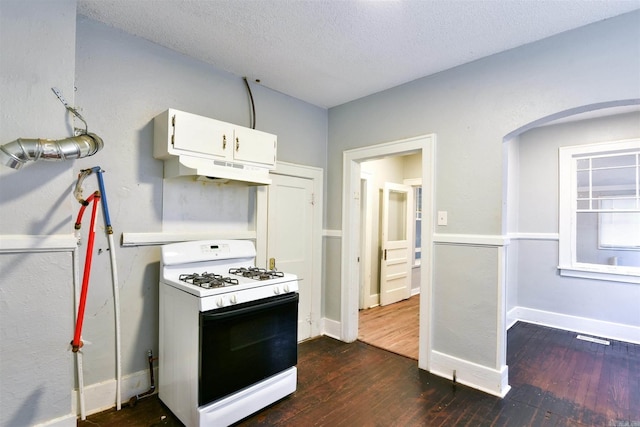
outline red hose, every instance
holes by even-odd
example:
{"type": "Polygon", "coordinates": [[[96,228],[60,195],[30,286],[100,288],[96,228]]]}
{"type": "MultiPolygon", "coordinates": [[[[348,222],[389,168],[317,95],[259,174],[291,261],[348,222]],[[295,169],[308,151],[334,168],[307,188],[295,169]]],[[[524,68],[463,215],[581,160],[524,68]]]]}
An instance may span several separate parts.
{"type": "Polygon", "coordinates": [[[85,210],[88,205],[93,201],[96,196],[100,197],[99,192],[96,191],[89,196],[82,205],[78,213],[78,214],[75,225],[75,229],[80,229],[81,225],[81,221],[85,210]]]}
{"type": "MultiPolygon", "coordinates": [[[[83,344],[80,340],[86,302],[91,267],[95,233],[95,225],[96,221],[97,205],[100,200],[100,194],[96,192],[87,199],[87,203],[93,202],[92,214],[85,260],[84,272],[78,313],[74,337],[71,343],[73,352],[77,352],[83,344]]],[[[80,209],[75,226],[76,230],[80,228],[81,218],[86,207],[84,204],[80,209]]]]}

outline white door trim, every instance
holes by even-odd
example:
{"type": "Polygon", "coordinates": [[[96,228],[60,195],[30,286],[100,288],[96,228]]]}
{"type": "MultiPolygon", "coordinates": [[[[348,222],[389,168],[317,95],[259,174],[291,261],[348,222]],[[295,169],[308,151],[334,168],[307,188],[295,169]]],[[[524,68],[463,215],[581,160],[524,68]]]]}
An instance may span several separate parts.
{"type": "Polygon", "coordinates": [[[371,276],[372,266],[371,257],[367,255],[372,253],[372,243],[371,232],[365,232],[372,229],[372,216],[370,210],[371,201],[368,196],[372,182],[372,174],[368,172],[362,171],[361,176],[361,190],[363,193],[361,202],[361,242],[360,247],[361,251],[359,256],[361,265],[359,308],[368,308],[378,304],[377,295],[374,302],[371,292],[371,276]]]}
{"type": "Polygon", "coordinates": [[[343,155],[342,235],[341,282],[341,340],[351,342],[357,339],[358,329],[359,273],[360,268],[357,259],[359,253],[360,235],[360,162],[393,155],[408,154],[418,152],[422,152],[423,206],[422,233],[421,237],[423,258],[421,265],[419,343],[419,357],[418,364],[421,369],[429,370],[431,350],[432,276],[433,253],[433,210],[435,171],[435,152],[436,138],[435,134],[422,136],[345,151],[343,155]]]}
{"type": "MultiPolygon", "coordinates": [[[[273,174],[286,175],[313,180],[313,191],[314,195],[312,235],[312,277],[308,279],[313,281],[310,287],[312,291],[311,337],[319,336],[321,332],[321,301],[322,291],[321,287],[322,279],[322,238],[323,232],[322,225],[324,185],[323,169],[315,167],[278,161],[275,170],[269,172],[273,174]]],[[[257,252],[256,265],[266,265],[267,251],[267,187],[258,187],[257,195],[256,220],[256,248],[257,252]]]]}

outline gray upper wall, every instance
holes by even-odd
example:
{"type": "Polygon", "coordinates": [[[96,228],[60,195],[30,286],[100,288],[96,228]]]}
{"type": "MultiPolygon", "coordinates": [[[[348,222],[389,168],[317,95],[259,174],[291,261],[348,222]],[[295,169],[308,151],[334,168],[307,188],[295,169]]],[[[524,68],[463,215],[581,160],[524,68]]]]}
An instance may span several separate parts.
{"type": "Polygon", "coordinates": [[[328,197],[327,228],[341,228],[342,154],[344,150],[430,133],[437,134],[436,187],[435,210],[448,210],[449,226],[440,232],[474,234],[502,234],[503,138],[508,134],[534,121],[570,109],[592,104],[640,97],[640,11],[636,11],[486,58],[333,108],[329,109],[328,197]]]}

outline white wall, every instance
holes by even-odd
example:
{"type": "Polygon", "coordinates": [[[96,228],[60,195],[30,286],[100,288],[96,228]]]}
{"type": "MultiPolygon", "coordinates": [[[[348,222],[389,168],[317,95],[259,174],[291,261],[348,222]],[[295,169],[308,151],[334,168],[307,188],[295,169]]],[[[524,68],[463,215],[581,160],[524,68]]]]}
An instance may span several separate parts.
{"type": "Polygon", "coordinates": [[[517,306],[537,310],[601,321],[640,327],[640,286],[634,284],[564,277],[558,275],[558,239],[536,240],[536,235],[558,233],[558,147],[635,138],[640,137],[640,113],[629,113],[542,127],[521,134],[517,143],[519,151],[519,182],[520,196],[518,214],[519,219],[518,232],[533,236],[532,239],[523,238],[518,242],[519,256],[517,271],[517,306]]]}
{"type": "MultiPolygon", "coordinates": [[[[450,357],[454,368],[459,363],[472,362],[494,373],[504,371],[506,333],[500,331],[505,307],[504,283],[506,271],[504,243],[500,240],[507,223],[503,215],[504,163],[503,140],[506,135],[541,118],[566,110],[596,103],[640,98],[640,56],[640,12],[636,11],[480,60],[330,109],[329,114],[329,145],[327,195],[327,228],[341,229],[342,154],[344,150],[433,133],[437,135],[435,198],[434,211],[448,210],[449,226],[438,227],[434,250],[433,315],[433,350],[450,357]]],[[[340,281],[327,282],[326,315],[340,322],[340,281]]],[[[339,247],[327,253],[330,267],[339,267],[339,247]]],[[[336,272],[328,270],[327,276],[335,276],[336,272]]]]}
{"type": "MultiPolygon", "coordinates": [[[[89,123],[89,130],[104,138],[105,148],[92,157],[68,162],[34,162],[17,172],[0,165],[0,229],[3,251],[12,234],[62,236],[72,241],[73,226],[79,205],[71,195],[79,169],[102,166],[111,219],[117,242],[122,233],[160,232],[165,228],[255,230],[255,190],[192,182],[163,182],[163,163],[152,156],[153,117],[169,107],[248,126],[250,110],[248,96],[241,78],[83,17],[76,18],[75,1],[1,1],[1,53],[0,145],[19,137],[63,138],[71,134],[71,119],[49,88],[58,86],[71,104],[77,106],[89,123]],[[163,208],[168,217],[184,219],[184,224],[163,223],[163,208]],[[207,212],[193,215],[189,210],[195,206],[207,212]],[[234,208],[243,212],[233,216],[234,208]]],[[[74,364],[69,347],[74,327],[71,248],[59,252],[27,255],[1,254],[2,282],[0,372],[0,425],[23,426],[64,418],[62,425],[75,425],[72,403],[74,364]]],[[[157,355],[159,250],[156,246],[116,247],[121,299],[123,376],[141,372],[142,383],[146,378],[148,348],[157,355]]],[[[252,83],[256,109],[256,128],[278,135],[278,160],[326,168],[327,111],[252,83]]],[[[114,389],[114,327],[109,256],[100,213],[83,335],[91,343],[84,346],[85,385],[114,389]]],[[[84,182],[85,196],[97,189],[96,178],[90,177],[84,182]]],[[[107,406],[116,403],[113,392],[107,392],[107,406]]],[[[85,214],[82,231],[86,239],[89,215],[85,214]]]]}

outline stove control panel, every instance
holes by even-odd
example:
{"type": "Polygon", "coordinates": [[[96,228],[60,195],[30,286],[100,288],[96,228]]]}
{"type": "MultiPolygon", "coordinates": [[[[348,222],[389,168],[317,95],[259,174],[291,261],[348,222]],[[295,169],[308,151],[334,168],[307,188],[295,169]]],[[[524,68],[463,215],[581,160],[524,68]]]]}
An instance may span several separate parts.
{"type": "Polygon", "coordinates": [[[219,254],[225,254],[230,252],[230,249],[228,244],[204,244],[200,246],[200,248],[202,253],[213,254],[216,256],[219,256],[219,254]]]}
{"type": "Polygon", "coordinates": [[[161,253],[161,259],[163,267],[180,268],[182,265],[200,263],[209,263],[207,266],[214,264],[219,266],[223,260],[231,260],[230,263],[239,263],[241,260],[244,265],[249,264],[254,261],[256,255],[255,246],[251,241],[241,240],[203,240],[199,241],[190,241],[167,244],[162,246],[161,253]]]}

